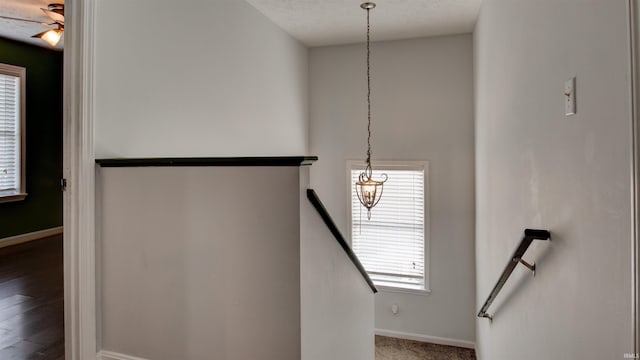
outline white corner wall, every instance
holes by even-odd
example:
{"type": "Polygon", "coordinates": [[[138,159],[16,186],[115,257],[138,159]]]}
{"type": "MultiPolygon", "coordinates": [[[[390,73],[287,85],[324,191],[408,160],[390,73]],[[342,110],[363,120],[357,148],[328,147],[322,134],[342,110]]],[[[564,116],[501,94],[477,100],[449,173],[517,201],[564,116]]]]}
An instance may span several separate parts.
{"type": "MultiPolygon", "coordinates": [[[[474,340],[475,281],[474,262],[474,207],[473,68],[472,37],[468,34],[452,36],[372,43],[373,163],[377,160],[428,160],[430,164],[430,249],[429,256],[431,295],[421,295],[381,292],[375,296],[375,325],[377,329],[403,333],[437,341],[453,340],[456,344],[471,345],[474,340]],[[396,302],[401,312],[395,317],[389,308],[396,302]]],[[[320,158],[311,169],[311,183],[343,233],[348,236],[347,216],[348,194],[346,160],[364,159],[366,148],[366,75],[364,44],[315,48],[310,50],[310,150],[320,158]]]]}
{"type": "Polygon", "coordinates": [[[158,157],[303,155],[307,153],[307,125],[308,121],[307,94],[307,50],[243,0],[185,0],[181,1],[123,0],[96,0],[95,39],[95,146],[97,158],[122,157],[158,157]]]}
{"type": "Polygon", "coordinates": [[[276,360],[300,360],[300,282],[299,167],[144,167],[140,168],[101,168],[98,176],[100,212],[99,217],[99,298],[101,316],[100,349],[154,360],[255,359],[276,360]],[[261,188],[255,186],[255,178],[260,179],[261,188]]]}
{"type": "Polygon", "coordinates": [[[476,309],[482,305],[519,240],[525,227],[551,229],[553,241],[534,244],[525,257],[537,263],[538,269],[535,279],[519,266],[490,310],[495,320],[477,319],[478,358],[485,360],[527,359],[618,359],[632,351],[630,196],[630,99],[627,1],[595,0],[485,0],[475,32],[476,202],[476,252],[477,286],[476,309]],[[577,115],[564,116],[563,82],[573,76],[577,77],[577,115]]]}
{"type": "Polygon", "coordinates": [[[300,256],[301,324],[301,360],[375,360],[374,328],[374,294],[365,280],[332,234],[306,196],[309,180],[309,170],[304,167],[301,171],[300,219],[300,256]]]}

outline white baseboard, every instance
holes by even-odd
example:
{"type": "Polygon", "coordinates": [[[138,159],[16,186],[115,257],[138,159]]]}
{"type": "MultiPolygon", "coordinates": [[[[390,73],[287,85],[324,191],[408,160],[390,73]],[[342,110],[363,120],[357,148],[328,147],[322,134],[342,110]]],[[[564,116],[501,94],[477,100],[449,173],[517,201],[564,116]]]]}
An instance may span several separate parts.
{"type": "Polygon", "coordinates": [[[143,358],[127,355],[109,351],[103,351],[105,350],[101,351],[97,354],[97,359],[100,360],[148,360],[143,358]]]}
{"type": "Polygon", "coordinates": [[[63,233],[63,227],[61,226],[59,227],[51,228],[19,235],[4,238],[0,239],[0,248],[19,244],[48,237],[51,236],[58,235],[63,233]]]}
{"type": "Polygon", "coordinates": [[[397,338],[418,341],[431,343],[450,346],[460,347],[464,348],[475,349],[475,343],[470,341],[438,337],[419,334],[409,333],[390,330],[380,329],[375,329],[375,335],[397,338]]]}

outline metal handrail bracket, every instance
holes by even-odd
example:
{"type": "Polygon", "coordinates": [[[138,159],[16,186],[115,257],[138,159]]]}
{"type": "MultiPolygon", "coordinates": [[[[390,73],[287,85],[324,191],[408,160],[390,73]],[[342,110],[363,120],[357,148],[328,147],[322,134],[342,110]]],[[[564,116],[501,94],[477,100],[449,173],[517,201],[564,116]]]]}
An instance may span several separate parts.
{"type": "Polygon", "coordinates": [[[522,264],[532,272],[535,277],[536,265],[534,264],[530,264],[521,258],[534,240],[550,240],[551,236],[550,231],[546,230],[525,229],[523,238],[511,257],[498,281],[480,310],[477,316],[483,318],[488,318],[491,322],[493,318],[487,311],[489,307],[495,299],[518,263],[522,264]]]}

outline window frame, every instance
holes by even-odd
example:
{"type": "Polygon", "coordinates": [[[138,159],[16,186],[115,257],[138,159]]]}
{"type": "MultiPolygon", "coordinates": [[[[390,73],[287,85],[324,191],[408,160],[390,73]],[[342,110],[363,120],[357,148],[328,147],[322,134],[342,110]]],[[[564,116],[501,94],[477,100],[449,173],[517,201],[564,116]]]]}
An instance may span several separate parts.
{"type": "MultiPolygon", "coordinates": [[[[420,169],[424,171],[424,289],[413,289],[400,287],[380,285],[376,284],[377,289],[382,292],[403,293],[418,295],[427,295],[431,293],[430,280],[430,260],[429,256],[430,252],[430,218],[429,214],[430,210],[429,191],[430,187],[429,174],[429,161],[425,160],[383,160],[372,163],[374,170],[413,170],[420,169]]],[[[364,170],[366,165],[364,160],[347,160],[346,167],[347,189],[348,189],[346,198],[348,235],[349,246],[352,247],[352,204],[351,199],[355,184],[351,183],[351,170],[364,170]]]]}
{"type": "Polygon", "coordinates": [[[0,63],[0,74],[12,76],[19,78],[20,89],[19,120],[20,144],[19,157],[20,161],[19,168],[20,178],[18,190],[4,195],[0,192],[0,203],[4,203],[24,200],[27,196],[26,189],[26,68],[18,66],[0,63]]]}

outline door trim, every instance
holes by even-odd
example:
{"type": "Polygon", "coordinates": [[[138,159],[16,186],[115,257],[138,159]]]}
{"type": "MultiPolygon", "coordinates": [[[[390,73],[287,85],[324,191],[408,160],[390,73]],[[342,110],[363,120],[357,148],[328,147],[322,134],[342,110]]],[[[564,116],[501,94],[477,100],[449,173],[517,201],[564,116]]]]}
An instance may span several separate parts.
{"type": "Polygon", "coordinates": [[[65,27],[63,103],[64,108],[63,125],[63,175],[69,184],[63,196],[64,212],[64,261],[65,315],[65,341],[66,359],[71,360],[96,359],[97,349],[95,228],[95,166],[93,136],[93,85],[95,0],[67,0],[65,4],[66,16],[65,27]]]}
{"type": "Polygon", "coordinates": [[[640,8],[636,0],[628,0],[628,14],[630,62],[630,107],[631,119],[630,123],[631,151],[631,235],[631,279],[632,331],[633,353],[637,355],[640,350],[640,319],[639,306],[640,296],[639,292],[640,287],[639,264],[640,255],[639,251],[640,247],[640,153],[640,121],[639,116],[640,96],[640,55],[638,46],[640,38],[640,8]]]}

